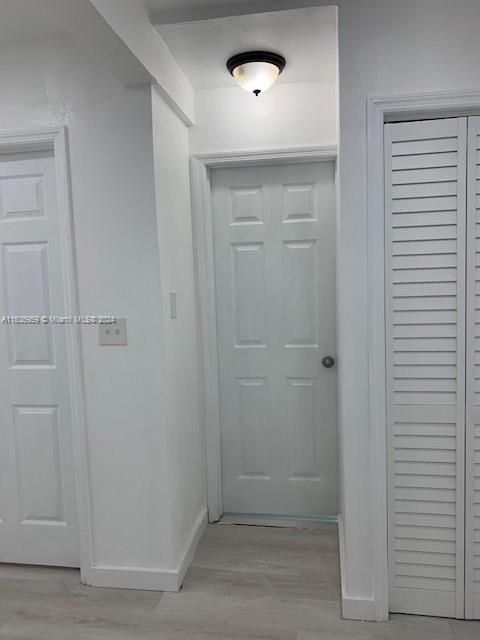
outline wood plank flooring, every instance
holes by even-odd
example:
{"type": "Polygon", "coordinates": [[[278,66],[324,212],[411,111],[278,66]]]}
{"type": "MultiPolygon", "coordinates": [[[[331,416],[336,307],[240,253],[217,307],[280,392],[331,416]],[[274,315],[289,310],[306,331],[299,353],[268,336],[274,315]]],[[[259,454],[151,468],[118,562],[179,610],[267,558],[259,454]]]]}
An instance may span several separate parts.
{"type": "Polygon", "coordinates": [[[335,525],[324,525],[317,529],[291,529],[210,524],[201,543],[180,594],[92,588],[80,585],[78,570],[39,568],[0,565],[0,640],[311,640],[480,640],[480,623],[395,615],[388,623],[368,623],[345,621],[340,618],[337,533],[335,525]]]}

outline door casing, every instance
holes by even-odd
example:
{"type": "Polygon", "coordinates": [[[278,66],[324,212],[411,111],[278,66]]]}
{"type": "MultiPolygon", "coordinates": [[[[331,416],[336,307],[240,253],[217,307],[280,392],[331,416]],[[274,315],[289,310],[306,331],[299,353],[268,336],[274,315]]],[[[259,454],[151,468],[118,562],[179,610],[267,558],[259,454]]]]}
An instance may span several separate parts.
{"type": "MultiPolygon", "coordinates": [[[[194,235],[195,266],[200,315],[199,319],[201,355],[200,359],[201,373],[200,378],[203,382],[203,418],[206,437],[207,495],[209,522],[217,522],[223,513],[222,504],[222,487],[220,437],[220,407],[216,315],[215,283],[213,241],[213,221],[211,195],[210,174],[212,169],[326,161],[331,162],[337,160],[337,145],[324,145],[319,146],[232,152],[217,152],[194,155],[191,159],[192,212],[194,235]]],[[[337,177],[336,179],[337,202],[338,198],[337,177]]]]}
{"type": "MultiPolygon", "coordinates": [[[[79,315],[74,250],[73,221],[67,127],[35,130],[4,131],[0,133],[0,154],[45,151],[53,152],[55,168],[58,205],[58,215],[60,255],[63,275],[63,293],[65,301],[65,316],[79,315]]],[[[67,365],[69,381],[68,390],[71,408],[75,489],[78,515],[78,533],[80,548],[80,569],[82,582],[88,583],[89,570],[93,565],[91,515],[84,402],[80,326],[73,324],[72,331],[66,332],[67,365]]]]}
{"type": "MultiPolygon", "coordinates": [[[[376,621],[388,620],[389,614],[388,588],[387,503],[387,439],[386,394],[385,275],[385,226],[384,222],[385,210],[384,192],[385,186],[383,167],[384,157],[384,122],[471,115],[478,114],[480,107],[480,91],[448,91],[409,94],[400,96],[374,97],[367,98],[367,262],[368,354],[370,417],[372,439],[371,493],[372,504],[373,612],[376,621]]],[[[340,563],[347,562],[345,556],[340,563]]]]}

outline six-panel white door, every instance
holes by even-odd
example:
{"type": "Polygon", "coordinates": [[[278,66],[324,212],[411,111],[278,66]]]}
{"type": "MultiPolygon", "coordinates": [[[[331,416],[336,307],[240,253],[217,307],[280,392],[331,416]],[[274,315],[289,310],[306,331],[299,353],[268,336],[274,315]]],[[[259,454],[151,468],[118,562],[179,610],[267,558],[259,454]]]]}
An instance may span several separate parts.
{"type": "MultiPolygon", "coordinates": [[[[72,455],[72,440],[66,359],[66,332],[74,329],[70,326],[54,326],[44,323],[31,325],[1,323],[0,328],[0,484],[0,562],[74,566],[79,566],[79,555],[72,455]]],[[[0,158],[0,316],[36,316],[65,315],[63,277],[59,241],[55,169],[54,158],[45,154],[6,157],[0,158]]]]}
{"type": "Polygon", "coordinates": [[[283,514],[310,516],[333,515],[337,514],[337,458],[336,369],[322,367],[322,357],[335,354],[335,243],[334,220],[334,167],[332,163],[318,163],[215,170],[212,177],[221,409],[221,453],[224,513],[283,514]]]}

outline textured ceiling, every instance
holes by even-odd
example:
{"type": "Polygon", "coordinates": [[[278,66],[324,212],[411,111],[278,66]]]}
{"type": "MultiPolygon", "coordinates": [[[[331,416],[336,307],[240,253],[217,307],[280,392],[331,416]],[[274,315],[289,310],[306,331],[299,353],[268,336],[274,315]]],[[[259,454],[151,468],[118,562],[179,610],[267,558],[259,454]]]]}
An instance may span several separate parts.
{"type": "Polygon", "coordinates": [[[158,30],[182,69],[196,89],[202,89],[233,86],[234,82],[225,69],[226,60],[233,54],[250,49],[272,50],[285,56],[288,63],[278,82],[299,82],[318,81],[333,82],[336,77],[336,8],[329,6],[268,13],[263,13],[157,26],[158,30]]]}
{"type": "Polygon", "coordinates": [[[47,11],[40,0],[0,0],[0,46],[5,44],[29,42],[45,38],[59,32],[60,30],[50,10],[47,11]]]}
{"type": "Polygon", "coordinates": [[[323,0],[194,0],[144,0],[151,15],[153,24],[163,24],[171,22],[182,22],[253,13],[286,10],[328,4],[323,0]]]}

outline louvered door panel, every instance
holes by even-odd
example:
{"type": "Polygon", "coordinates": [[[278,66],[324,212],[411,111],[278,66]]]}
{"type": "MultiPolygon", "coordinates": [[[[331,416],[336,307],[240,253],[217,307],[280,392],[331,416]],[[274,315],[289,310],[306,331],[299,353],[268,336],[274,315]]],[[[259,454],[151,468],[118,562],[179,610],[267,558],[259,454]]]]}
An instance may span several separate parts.
{"type": "Polygon", "coordinates": [[[392,124],[385,125],[386,255],[387,414],[389,452],[389,528],[390,610],[396,612],[463,617],[464,563],[463,559],[464,425],[465,204],[466,118],[392,124]]]}
{"type": "Polygon", "coordinates": [[[467,192],[468,196],[467,209],[467,353],[466,434],[466,584],[465,613],[467,618],[480,618],[480,118],[472,117],[468,119],[468,145],[467,192]]]}

